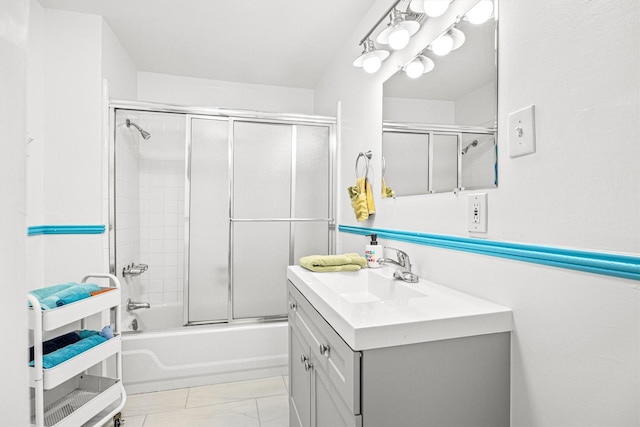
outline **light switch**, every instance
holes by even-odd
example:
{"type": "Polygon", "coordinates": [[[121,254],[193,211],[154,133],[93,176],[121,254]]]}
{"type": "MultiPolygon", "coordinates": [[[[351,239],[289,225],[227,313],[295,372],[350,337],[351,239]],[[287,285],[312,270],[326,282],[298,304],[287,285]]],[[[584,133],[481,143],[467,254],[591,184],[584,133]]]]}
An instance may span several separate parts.
{"type": "Polygon", "coordinates": [[[508,115],[509,137],[509,156],[512,158],[536,152],[535,141],[535,112],[534,105],[532,105],[512,113],[508,115]]]}

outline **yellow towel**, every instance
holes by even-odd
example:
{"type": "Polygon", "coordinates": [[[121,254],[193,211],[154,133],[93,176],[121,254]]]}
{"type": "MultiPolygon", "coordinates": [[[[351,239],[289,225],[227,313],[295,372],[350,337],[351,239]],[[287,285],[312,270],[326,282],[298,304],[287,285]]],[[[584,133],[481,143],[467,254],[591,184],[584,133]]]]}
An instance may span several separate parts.
{"type": "Polygon", "coordinates": [[[356,186],[348,187],[348,191],[357,221],[361,222],[366,220],[369,216],[369,212],[367,200],[366,186],[365,181],[367,180],[363,177],[357,179],[356,186]]]}
{"type": "Polygon", "coordinates": [[[375,209],[374,200],[372,192],[370,183],[365,178],[366,198],[368,213],[370,215],[375,213],[375,209]]]}
{"type": "Polygon", "coordinates": [[[299,263],[301,266],[309,270],[317,272],[355,271],[367,265],[366,258],[363,257],[356,253],[346,253],[348,254],[336,255],[311,255],[300,258],[299,263]]]}
{"type": "Polygon", "coordinates": [[[381,181],[382,187],[382,192],[381,194],[382,198],[392,198],[395,196],[394,192],[391,187],[387,186],[385,181],[383,177],[381,181]]]}

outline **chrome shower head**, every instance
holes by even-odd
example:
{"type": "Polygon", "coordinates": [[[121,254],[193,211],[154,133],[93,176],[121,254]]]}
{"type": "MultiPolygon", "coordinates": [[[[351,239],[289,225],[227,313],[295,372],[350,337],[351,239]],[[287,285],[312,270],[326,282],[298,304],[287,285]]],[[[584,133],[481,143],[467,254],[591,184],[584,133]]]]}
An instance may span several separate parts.
{"type": "Polygon", "coordinates": [[[134,126],[140,133],[143,138],[143,139],[148,140],[151,136],[151,134],[144,130],[138,125],[135,123],[130,121],[130,119],[127,119],[126,121],[126,125],[129,129],[130,126],[134,126]]]}
{"type": "Polygon", "coordinates": [[[462,149],[461,152],[462,155],[466,154],[470,147],[476,147],[478,144],[478,140],[473,140],[473,141],[462,149]]]}

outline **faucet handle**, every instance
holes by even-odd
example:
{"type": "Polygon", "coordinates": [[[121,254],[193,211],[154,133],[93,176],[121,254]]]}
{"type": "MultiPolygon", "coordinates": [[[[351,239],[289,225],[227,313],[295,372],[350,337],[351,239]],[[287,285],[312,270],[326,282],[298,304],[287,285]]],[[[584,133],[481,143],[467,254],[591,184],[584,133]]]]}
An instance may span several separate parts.
{"type": "Polygon", "coordinates": [[[384,249],[390,249],[396,251],[397,255],[398,262],[404,267],[410,269],[411,266],[409,256],[407,253],[401,250],[391,247],[385,246],[384,249]]]}

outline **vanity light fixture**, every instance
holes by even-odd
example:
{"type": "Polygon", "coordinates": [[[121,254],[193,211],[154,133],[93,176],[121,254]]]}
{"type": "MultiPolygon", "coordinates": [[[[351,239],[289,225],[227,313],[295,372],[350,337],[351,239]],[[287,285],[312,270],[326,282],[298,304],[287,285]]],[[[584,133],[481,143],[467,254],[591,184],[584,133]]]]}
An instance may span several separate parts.
{"type": "Polygon", "coordinates": [[[449,33],[453,40],[453,43],[452,50],[456,50],[457,49],[463,45],[466,39],[466,37],[464,33],[460,30],[454,27],[452,27],[449,31],[449,33]]]}
{"type": "Polygon", "coordinates": [[[382,61],[388,57],[390,53],[386,50],[380,49],[376,49],[373,40],[367,38],[364,42],[364,52],[352,62],[354,66],[363,68],[368,73],[375,73],[380,69],[382,61]]]}
{"type": "Polygon", "coordinates": [[[423,74],[427,73],[434,69],[435,65],[434,61],[432,59],[420,54],[404,67],[403,68],[407,76],[414,79],[419,77],[423,74]]]}
{"type": "Polygon", "coordinates": [[[453,36],[452,38],[448,31],[441,35],[437,38],[431,43],[430,48],[435,55],[442,56],[446,55],[452,51],[454,43],[453,36]]]}
{"type": "Polygon", "coordinates": [[[444,56],[448,54],[452,51],[461,47],[464,43],[466,39],[465,35],[462,31],[454,27],[452,27],[433,41],[429,47],[429,49],[433,51],[433,53],[439,56],[444,56]]]}
{"type": "Polygon", "coordinates": [[[474,7],[467,12],[465,16],[466,20],[474,24],[481,24],[485,22],[493,15],[494,9],[494,5],[492,0],[480,0],[474,7]]]}
{"type": "Polygon", "coordinates": [[[424,12],[427,16],[432,17],[438,17],[444,14],[449,7],[450,1],[448,0],[423,0],[423,6],[424,12]]]}
{"type": "Polygon", "coordinates": [[[420,25],[417,21],[404,19],[401,12],[397,9],[393,8],[389,16],[390,18],[390,22],[387,27],[377,36],[376,41],[379,43],[388,45],[394,50],[403,49],[409,43],[410,37],[416,33],[420,27],[420,25]]]}

